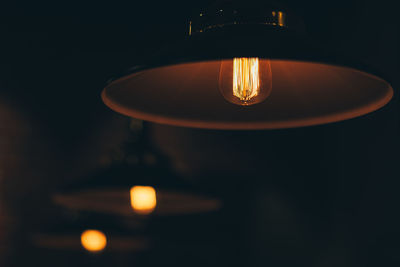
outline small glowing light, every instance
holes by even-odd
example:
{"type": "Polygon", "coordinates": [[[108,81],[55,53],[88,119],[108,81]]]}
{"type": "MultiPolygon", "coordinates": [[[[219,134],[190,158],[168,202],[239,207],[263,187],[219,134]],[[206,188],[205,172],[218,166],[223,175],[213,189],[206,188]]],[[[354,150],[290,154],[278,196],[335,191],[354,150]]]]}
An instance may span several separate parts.
{"type": "Polygon", "coordinates": [[[284,18],[285,20],[284,16],[284,13],[282,12],[278,12],[278,18],[279,26],[283,27],[285,25],[284,18]]]}
{"type": "Polygon", "coordinates": [[[139,214],[145,214],[143,215],[149,214],[155,210],[157,200],[156,199],[156,192],[154,188],[150,186],[133,186],[130,191],[131,201],[131,205],[135,212],[139,214]]]}
{"type": "Polygon", "coordinates": [[[81,243],[83,247],[87,250],[91,252],[98,252],[104,250],[107,244],[107,239],[104,233],[100,231],[96,230],[87,230],[82,233],[81,238],[81,243]]]}

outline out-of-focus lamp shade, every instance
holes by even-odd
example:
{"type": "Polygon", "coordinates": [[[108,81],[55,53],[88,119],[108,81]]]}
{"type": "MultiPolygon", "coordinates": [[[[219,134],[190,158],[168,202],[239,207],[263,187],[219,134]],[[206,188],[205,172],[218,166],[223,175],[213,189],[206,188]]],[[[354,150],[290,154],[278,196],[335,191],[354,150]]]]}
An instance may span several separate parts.
{"type": "Polygon", "coordinates": [[[217,129],[269,129],[299,127],[336,122],[364,115],[381,108],[391,100],[394,92],[389,83],[377,76],[375,72],[351,59],[351,56],[338,56],[333,48],[320,47],[297,32],[294,24],[286,24],[286,13],[270,9],[256,9],[245,1],[222,1],[234,3],[223,7],[214,7],[206,14],[201,13],[196,27],[190,24],[190,37],[166,47],[139,66],[133,68],[121,77],[110,82],[103,91],[102,96],[104,103],[113,110],[129,116],[158,123],[180,126],[217,129]]]}
{"type": "Polygon", "coordinates": [[[99,230],[89,229],[82,232],[76,230],[76,225],[71,226],[67,224],[59,224],[57,232],[53,230],[48,232],[36,232],[31,234],[30,239],[33,246],[39,248],[44,248],[50,251],[59,251],[68,252],[85,250],[91,253],[99,253],[105,250],[113,252],[118,252],[139,253],[148,250],[151,246],[151,241],[148,237],[130,233],[132,234],[127,233],[117,226],[105,226],[105,229],[99,230]]]}
{"type": "MultiPolygon", "coordinates": [[[[180,178],[169,172],[169,169],[152,166],[152,168],[133,166],[123,164],[121,165],[115,165],[107,169],[100,170],[85,180],[85,182],[80,182],[70,188],[54,194],[53,199],[54,204],[74,212],[82,212],[86,213],[91,212],[98,214],[127,217],[134,218],[139,215],[170,216],[189,214],[198,214],[218,211],[222,206],[221,200],[214,195],[208,192],[201,191],[186,184],[180,178]]],[[[131,219],[140,224],[143,220],[139,220],[131,219]]]]}

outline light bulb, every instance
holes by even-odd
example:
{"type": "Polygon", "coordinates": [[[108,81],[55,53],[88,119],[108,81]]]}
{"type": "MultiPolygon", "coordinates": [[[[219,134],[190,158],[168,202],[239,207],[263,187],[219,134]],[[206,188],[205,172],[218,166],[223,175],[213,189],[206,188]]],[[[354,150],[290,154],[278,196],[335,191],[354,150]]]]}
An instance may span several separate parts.
{"type": "Polygon", "coordinates": [[[264,101],[270,94],[272,90],[272,78],[271,65],[269,60],[264,60],[257,58],[235,58],[232,60],[223,60],[220,67],[219,88],[222,94],[226,100],[234,104],[245,106],[253,105],[264,101]]]}
{"type": "Polygon", "coordinates": [[[145,215],[148,214],[152,213],[156,207],[157,201],[156,196],[156,192],[154,188],[150,186],[133,186],[130,191],[131,201],[131,205],[133,209],[136,213],[145,215]]]}
{"type": "Polygon", "coordinates": [[[81,234],[81,243],[83,247],[87,250],[91,252],[98,252],[104,250],[107,244],[107,239],[104,233],[100,231],[96,230],[87,230],[81,234]]]}

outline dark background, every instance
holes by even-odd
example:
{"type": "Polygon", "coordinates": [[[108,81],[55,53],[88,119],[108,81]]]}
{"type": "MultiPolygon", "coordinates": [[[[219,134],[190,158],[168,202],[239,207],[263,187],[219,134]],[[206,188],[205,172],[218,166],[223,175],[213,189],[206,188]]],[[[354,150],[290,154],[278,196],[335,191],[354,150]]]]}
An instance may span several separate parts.
{"type": "Polygon", "coordinates": [[[213,1],[116,1],[98,2],[17,2],[1,4],[0,21],[0,266],[247,266],[400,266],[400,230],[399,107],[397,91],[399,87],[399,19],[396,1],[351,0],[345,1],[283,0],[303,17],[310,36],[341,50],[383,73],[395,90],[395,99],[383,109],[366,116],[348,121],[323,126],[273,131],[216,131],[179,128],[146,123],[143,136],[135,145],[143,148],[130,150],[126,146],[133,134],[129,127],[130,119],[116,114],[104,106],[99,96],[108,79],[142,60],[161,44],[185,36],[190,16],[213,1]],[[184,182],[219,197],[224,203],[223,209],[216,213],[150,219],[139,232],[155,242],[155,246],[143,253],[107,251],[93,256],[80,249],[74,250],[37,247],[30,238],[36,233],[56,232],[66,234],[77,231],[94,221],[125,236],[135,236],[136,230],[120,218],[110,215],[68,213],[51,202],[51,195],[70,186],[84,183],[93,173],[122,160],[118,153],[136,153],[141,156],[148,151],[156,155],[161,165],[167,165],[171,171],[164,173],[164,182],[177,176],[184,182]]]}

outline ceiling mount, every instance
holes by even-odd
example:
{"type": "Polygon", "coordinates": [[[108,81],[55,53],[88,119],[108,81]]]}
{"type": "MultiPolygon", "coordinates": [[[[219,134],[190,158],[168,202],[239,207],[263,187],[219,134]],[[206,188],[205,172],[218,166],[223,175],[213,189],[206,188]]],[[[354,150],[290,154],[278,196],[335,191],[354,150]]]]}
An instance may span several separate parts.
{"type": "Polygon", "coordinates": [[[230,3],[223,5],[215,5],[199,13],[190,21],[190,26],[189,35],[193,35],[219,29],[224,28],[223,29],[237,27],[238,25],[245,26],[265,26],[279,28],[288,28],[287,14],[284,10],[271,6],[265,6],[261,8],[257,8],[257,6],[247,5],[234,5],[230,3]]]}

